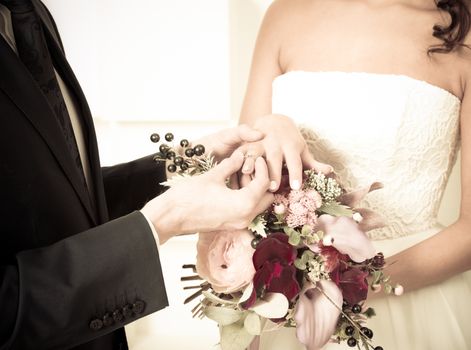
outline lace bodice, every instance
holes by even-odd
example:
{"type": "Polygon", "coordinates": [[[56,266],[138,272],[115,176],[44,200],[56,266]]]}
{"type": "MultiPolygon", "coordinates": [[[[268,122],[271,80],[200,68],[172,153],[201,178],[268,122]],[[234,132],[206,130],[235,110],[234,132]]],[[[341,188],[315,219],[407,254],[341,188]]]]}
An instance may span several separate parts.
{"type": "Polygon", "coordinates": [[[437,226],[436,217],[449,174],[455,161],[458,145],[460,100],[448,91],[428,83],[405,76],[367,73],[321,72],[307,72],[295,71],[278,76],[273,83],[272,111],[293,118],[299,125],[316,159],[331,164],[345,186],[352,189],[378,181],[384,183],[384,189],[369,194],[362,205],[373,209],[383,215],[387,222],[387,227],[368,232],[373,239],[387,239],[422,232],[437,226]]]}

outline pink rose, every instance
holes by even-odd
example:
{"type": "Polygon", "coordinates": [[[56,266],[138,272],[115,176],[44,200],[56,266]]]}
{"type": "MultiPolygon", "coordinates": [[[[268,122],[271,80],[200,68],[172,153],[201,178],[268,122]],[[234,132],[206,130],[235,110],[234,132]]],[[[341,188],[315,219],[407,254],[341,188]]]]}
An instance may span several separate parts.
{"type": "Polygon", "coordinates": [[[250,244],[254,237],[248,230],[236,230],[234,231],[221,231],[205,233],[199,233],[199,239],[197,245],[197,259],[196,268],[199,275],[210,283],[214,291],[221,293],[230,293],[241,290],[245,286],[251,282],[255,273],[255,269],[253,265],[252,258],[255,251],[250,244]]]}

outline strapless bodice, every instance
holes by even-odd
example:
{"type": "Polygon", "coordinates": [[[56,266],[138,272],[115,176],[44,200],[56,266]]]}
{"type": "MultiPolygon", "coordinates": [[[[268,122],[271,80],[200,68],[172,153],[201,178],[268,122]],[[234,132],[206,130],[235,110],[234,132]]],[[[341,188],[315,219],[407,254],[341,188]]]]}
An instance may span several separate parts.
{"type": "Polygon", "coordinates": [[[400,75],[335,72],[309,72],[295,71],[278,76],[273,83],[272,112],[289,116],[299,125],[316,159],[331,164],[345,186],[352,189],[378,181],[384,183],[384,189],[369,194],[362,205],[381,213],[387,221],[387,227],[369,232],[373,239],[391,238],[413,234],[438,227],[436,218],[443,192],[452,167],[455,161],[459,142],[459,124],[460,100],[448,91],[420,80],[400,75]]]}

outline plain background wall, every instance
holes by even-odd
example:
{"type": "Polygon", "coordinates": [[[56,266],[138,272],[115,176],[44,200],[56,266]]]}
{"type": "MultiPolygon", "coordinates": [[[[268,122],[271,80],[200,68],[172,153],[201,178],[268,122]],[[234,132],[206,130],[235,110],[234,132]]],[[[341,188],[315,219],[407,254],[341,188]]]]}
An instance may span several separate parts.
{"type": "MultiPolygon", "coordinates": [[[[244,92],[256,34],[264,12],[272,0],[135,0],[131,2],[122,0],[44,0],[54,14],[65,45],[69,61],[74,68],[92,108],[96,124],[102,163],[111,164],[132,159],[155,151],[155,146],[148,140],[151,133],[173,131],[178,138],[193,138],[227,126],[236,125],[244,92]]],[[[180,276],[189,274],[181,269],[182,263],[193,263],[195,258],[194,238],[176,238],[159,248],[171,307],[126,327],[132,349],[144,350],[157,348],[161,350],[178,349],[206,350],[214,348],[218,338],[216,325],[207,320],[193,320],[190,314],[191,306],[181,304],[190,291],[183,291],[180,276]]],[[[453,172],[441,206],[440,221],[447,225],[456,219],[459,206],[459,163],[453,172]]]]}

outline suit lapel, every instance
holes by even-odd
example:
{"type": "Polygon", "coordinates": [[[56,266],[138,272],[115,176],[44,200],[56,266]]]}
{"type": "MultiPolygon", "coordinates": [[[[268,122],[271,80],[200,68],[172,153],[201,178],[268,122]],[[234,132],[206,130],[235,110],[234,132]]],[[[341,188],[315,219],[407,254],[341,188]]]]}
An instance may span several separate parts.
{"type": "Polygon", "coordinates": [[[97,142],[92,115],[85,96],[77,79],[65,56],[62,44],[55,23],[50,19],[52,18],[46,7],[38,0],[31,0],[44,26],[45,33],[50,46],[50,51],[59,73],[68,86],[70,91],[74,94],[81,119],[84,128],[90,165],[91,174],[93,182],[96,208],[100,223],[108,221],[108,212],[106,202],[97,142]]]}
{"type": "Polygon", "coordinates": [[[0,87],[13,102],[23,113],[48,145],[51,151],[63,170],[92,220],[95,221],[95,216],[91,207],[89,196],[81,181],[80,175],[71,157],[67,151],[67,145],[64,139],[62,131],[55,117],[53,112],[39,88],[29,72],[21,62],[5,40],[0,35],[0,78],[0,87]]]}

